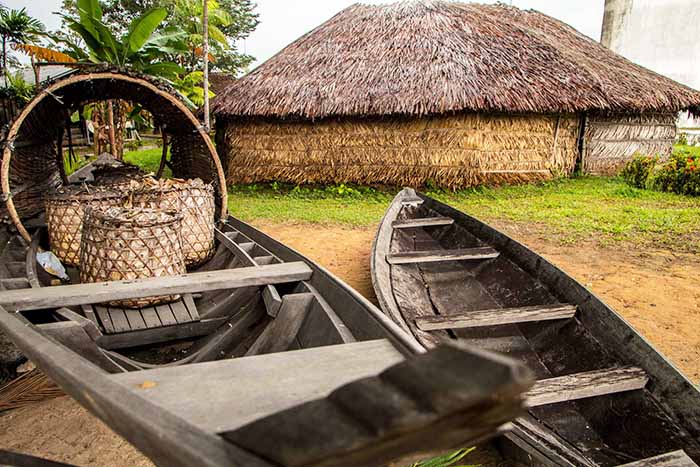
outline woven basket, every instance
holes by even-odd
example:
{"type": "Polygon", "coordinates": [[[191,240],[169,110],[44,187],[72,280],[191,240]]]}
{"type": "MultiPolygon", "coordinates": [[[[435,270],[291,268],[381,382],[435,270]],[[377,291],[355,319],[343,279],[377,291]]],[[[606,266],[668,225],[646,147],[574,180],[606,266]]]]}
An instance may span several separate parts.
{"type": "MultiPolygon", "coordinates": [[[[181,245],[182,215],[173,211],[168,211],[122,207],[105,209],[86,209],[80,252],[81,261],[80,278],[82,283],[134,279],[175,275],[186,272],[181,245]]],[[[136,308],[170,302],[178,299],[180,295],[169,295],[116,301],[108,303],[113,306],[136,308]]]]}
{"type": "Polygon", "coordinates": [[[136,189],[132,193],[132,199],[134,207],[139,207],[155,209],[173,210],[183,214],[183,225],[182,230],[183,250],[186,266],[191,267],[200,265],[209,259],[214,251],[214,220],[215,212],[214,191],[213,187],[199,179],[185,181],[180,179],[158,180],[148,178],[142,180],[141,187],[136,189]]]}
{"type": "Polygon", "coordinates": [[[135,165],[127,164],[116,167],[104,166],[93,169],[94,184],[118,190],[124,189],[128,189],[132,182],[141,182],[142,179],[149,176],[148,174],[135,165]]]}
{"type": "Polygon", "coordinates": [[[63,187],[45,196],[46,220],[48,228],[49,238],[52,252],[65,264],[73,266],[80,266],[80,246],[83,216],[85,207],[107,207],[121,204],[128,198],[125,194],[109,190],[85,186],[78,187],[63,187]]]}

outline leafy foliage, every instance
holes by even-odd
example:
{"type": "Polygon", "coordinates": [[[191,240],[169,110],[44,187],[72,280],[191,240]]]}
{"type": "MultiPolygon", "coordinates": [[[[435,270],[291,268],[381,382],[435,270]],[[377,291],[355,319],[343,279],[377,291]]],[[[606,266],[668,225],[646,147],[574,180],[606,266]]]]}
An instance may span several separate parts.
{"type": "Polygon", "coordinates": [[[465,464],[456,465],[456,463],[460,461],[477,448],[472,447],[470,448],[464,448],[448,454],[421,461],[415,463],[410,467],[478,467],[475,465],[463,465],[465,464]]]}
{"type": "Polygon", "coordinates": [[[38,20],[28,15],[25,8],[19,10],[9,9],[2,7],[0,9],[0,36],[2,40],[2,71],[7,70],[8,54],[7,45],[14,45],[35,42],[38,38],[46,33],[44,25],[38,20]]]}
{"type": "Polygon", "coordinates": [[[650,174],[647,182],[647,186],[652,189],[684,195],[700,196],[700,149],[686,146],[676,148],[667,162],[655,168],[650,174]]]}
{"type": "Polygon", "coordinates": [[[22,103],[28,102],[33,96],[35,92],[35,86],[25,81],[20,71],[12,75],[9,71],[5,73],[6,79],[6,85],[0,89],[0,97],[5,97],[15,99],[22,103]]]}
{"type": "Polygon", "coordinates": [[[658,162],[658,157],[648,156],[644,156],[640,154],[636,154],[625,166],[621,173],[622,178],[631,186],[637,188],[646,188],[649,175],[654,167],[658,162]]]}

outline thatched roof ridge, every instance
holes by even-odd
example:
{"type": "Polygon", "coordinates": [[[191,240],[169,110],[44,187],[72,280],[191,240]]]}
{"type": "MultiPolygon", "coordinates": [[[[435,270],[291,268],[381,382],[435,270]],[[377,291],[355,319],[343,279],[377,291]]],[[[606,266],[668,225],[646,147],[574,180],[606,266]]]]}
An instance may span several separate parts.
{"type": "Polygon", "coordinates": [[[427,0],[381,5],[355,4],[300,38],[231,86],[214,101],[213,109],[219,117],[249,116],[315,118],[334,116],[404,114],[423,115],[469,110],[520,112],[572,112],[595,109],[625,111],[675,111],[685,109],[700,114],[700,93],[626,60],[562,22],[536,11],[526,11],[503,5],[472,4],[427,0]]]}

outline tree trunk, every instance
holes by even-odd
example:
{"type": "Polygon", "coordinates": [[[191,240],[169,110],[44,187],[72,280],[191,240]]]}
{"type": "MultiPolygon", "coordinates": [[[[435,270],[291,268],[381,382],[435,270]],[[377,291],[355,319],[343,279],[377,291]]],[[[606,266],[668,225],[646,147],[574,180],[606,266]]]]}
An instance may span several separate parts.
{"type": "Polygon", "coordinates": [[[206,132],[210,131],[209,99],[209,76],[208,63],[209,65],[208,57],[209,53],[208,40],[208,0],[203,0],[203,45],[202,49],[203,53],[203,82],[204,104],[203,108],[204,118],[204,127],[206,132]]]}
{"type": "Polygon", "coordinates": [[[3,34],[2,43],[2,72],[5,86],[7,86],[7,76],[6,72],[7,68],[7,59],[6,42],[7,38],[3,34]]]}
{"type": "Polygon", "coordinates": [[[109,137],[110,151],[113,158],[120,160],[117,149],[116,144],[114,121],[114,112],[112,99],[107,102],[107,115],[109,130],[109,137]]]}

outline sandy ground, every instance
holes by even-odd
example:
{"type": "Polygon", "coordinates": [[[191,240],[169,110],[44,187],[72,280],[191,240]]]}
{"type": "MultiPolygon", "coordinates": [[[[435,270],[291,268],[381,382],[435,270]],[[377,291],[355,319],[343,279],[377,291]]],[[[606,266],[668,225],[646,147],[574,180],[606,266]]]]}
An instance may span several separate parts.
{"type": "MultiPolygon", "coordinates": [[[[651,251],[623,245],[602,247],[593,241],[572,246],[564,245],[530,230],[510,224],[500,224],[499,228],[532,248],[585,284],[615,309],[695,382],[700,381],[700,288],[698,274],[700,267],[700,255],[677,254],[666,250],[651,251]]],[[[0,447],[80,465],[145,466],[152,464],[133,448],[70,399],[63,397],[0,415],[0,447]]],[[[375,228],[356,229],[334,226],[257,224],[259,228],[322,264],[367,297],[374,300],[369,271],[369,256],[375,228]]]]}

